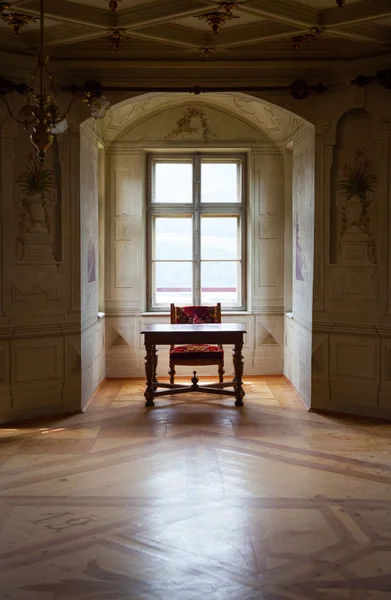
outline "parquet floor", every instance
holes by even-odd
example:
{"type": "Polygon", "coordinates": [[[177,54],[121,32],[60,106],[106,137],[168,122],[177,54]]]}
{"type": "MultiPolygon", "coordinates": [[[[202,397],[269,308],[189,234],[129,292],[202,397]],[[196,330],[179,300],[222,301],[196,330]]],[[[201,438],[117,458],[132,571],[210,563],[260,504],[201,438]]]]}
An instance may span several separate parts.
{"type": "Polygon", "coordinates": [[[391,600],[391,424],[361,419],[324,416],[306,412],[283,377],[245,379],[245,407],[235,409],[232,398],[197,395],[157,398],[155,409],[144,409],[142,381],[107,381],[84,414],[0,430],[0,600],[252,600],[391,600]]]}

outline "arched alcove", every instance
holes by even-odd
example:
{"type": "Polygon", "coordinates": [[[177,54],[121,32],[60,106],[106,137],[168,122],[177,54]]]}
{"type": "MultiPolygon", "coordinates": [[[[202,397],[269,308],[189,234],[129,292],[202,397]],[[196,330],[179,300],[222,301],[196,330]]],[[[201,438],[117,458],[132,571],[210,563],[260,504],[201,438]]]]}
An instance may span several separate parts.
{"type": "MultiPolygon", "coordinates": [[[[310,402],[310,372],[313,266],[314,181],[314,128],[300,117],[262,100],[241,94],[222,93],[191,97],[187,94],[150,94],[125,100],[112,107],[102,123],[88,120],[81,128],[81,180],[91,169],[83,167],[83,160],[99,160],[98,146],[104,146],[105,164],[105,242],[99,253],[106,256],[104,276],[105,298],[104,302],[106,343],[106,375],[110,377],[144,376],[144,354],[140,330],[146,322],[168,322],[168,314],[150,313],[146,299],[146,228],[147,160],[149,154],[159,152],[178,155],[182,152],[239,152],[246,157],[246,275],[247,287],[245,311],[223,313],[224,320],[246,323],[248,333],[244,350],[246,375],[277,374],[286,373],[308,406],[310,402]],[[285,317],[286,295],[292,298],[290,315],[285,317]]],[[[87,296],[82,300],[82,322],[98,307],[98,286],[87,280],[90,271],[92,239],[97,234],[98,226],[82,209],[82,223],[94,223],[92,232],[85,228],[85,238],[81,259],[87,296]]],[[[90,327],[84,334],[85,363],[87,367],[83,397],[87,400],[97,383],[94,379],[94,334],[90,327]]],[[[164,374],[168,368],[168,353],[161,349],[159,370],[164,374]]],[[[95,217],[98,210],[99,185],[97,176],[87,186],[96,188],[95,217]]]]}

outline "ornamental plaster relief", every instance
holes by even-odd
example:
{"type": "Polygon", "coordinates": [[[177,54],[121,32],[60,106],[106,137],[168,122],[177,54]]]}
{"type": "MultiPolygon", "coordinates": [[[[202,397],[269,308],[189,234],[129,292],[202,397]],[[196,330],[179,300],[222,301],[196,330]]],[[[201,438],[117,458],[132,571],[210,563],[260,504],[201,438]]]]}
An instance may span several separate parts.
{"type": "Polygon", "coordinates": [[[178,120],[175,127],[165,136],[165,140],[200,140],[207,142],[211,139],[216,137],[215,133],[210,128],[208,118],[203,110],[194,106],[188,106],[183,111],[181,116],[178,120]]]}
{"type": "Polygon", "coordinates": [[[330,280],[328,297],[332,300],[342,300],[347,296],[351,297],[346,299],[349,303],[349,306],[352,307],[352,300],[355,300],[355,297],[364,300],[379,300],[379,282],[377,269],[367,269],[361,272],[350,268],[342,268],[337,271],[333,271],[330,280]]]}
{"type": "Polygon", "coordinates": [[[244,120],[227,112],[225,108],[200,104],[193,102],[188,102],[174,108],[170,107],[159,113],[130,128],[116,139],[122,142],[129,142],[158,143],[195,141],[201,143],[226,140],[232,142],[242,141],[247,144],[256,142],[269,141],[259,127],[255,127],[244,120]]]}
{"type": "Polygon", "coordinates": [[[131,241],[133,236],[134,230],[134,224],[130,221],[116,221],[115,224],[115,241],[131,241]]]}
{"type": "Polygon", "coordinates": [[[122,106],[116,106],[110,109],[103,121],[104,125],[104,136],[107,141],[112,141],[117,137],[119,132],[124,131],[132,121],[137,121],[145,115],[163,107],[171,103],[172,99],[172,95],[167,95],[163,96],[150,96],[141,100],[126,101],[122,106]]]}
{"type": "Polygon", "coordinates": [[[35,297],[42,297],[48,301],[56,301],[61,300],[62,297],[59,290],[59,278],[53,272],[45,271],[38,271],[33,274],[26,273],[24,276],[17,277],[12,284],[11,290],[12,302],[26,302],[37,299],[35,297]]]}
{"type": "Polygon", "coordinates": [[[277,215],[268,213],[267,215],[263,215],[259,217],[259,222],[258,235],[259,239],[271,239],[276,238],[278,234],[277,229],[277,215]]]}
{"type": "Polygon", "coordinates": [[[239,118],[256,129],[261,131],[273,140],[283,140],[294,131],[301,126],[302,120],[298,117],[294,117],[287,111],[264,101],[260,102],[255,99],[245,95],[234,95],[229,93],[209,94],[198,96],[196,101],[188,101],[189,94],[154,94],[147,97],[143,95],[142,99],[134,98],[112,108],[105,117],[103,127],[105,140],[109,142],[120,138],[127,129],[135,126],[142,121],[152,117],[171,107],[194,104],[218,108],[234,117],[239,118]]]}
{"type": "Polygon", "coordinates": [[[347,111],[340,119],[336,131],[336,142],[333,148],[333,156],[330,174],[330,260],[334,264],[364,266],[377,263],[378,227],[378,200],[379,180],[378,153],[376,143],[373,139],[374,127],[373,120],[364,109],[347,111]]]}

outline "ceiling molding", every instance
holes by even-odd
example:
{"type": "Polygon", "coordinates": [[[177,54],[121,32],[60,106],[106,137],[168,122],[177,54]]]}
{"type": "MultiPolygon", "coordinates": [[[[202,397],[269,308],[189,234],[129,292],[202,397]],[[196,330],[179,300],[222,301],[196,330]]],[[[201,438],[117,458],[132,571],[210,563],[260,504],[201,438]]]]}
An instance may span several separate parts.
{"type": "Polygon", "coordinates": [[[251,43],[272,40],[284,39],[297,34],[308,31],[307,28],[300,28],[296,26],[279,23],[265,21],[261,21],[247,25],[227,29],[219,34],[214,41],[213,48],[226,48],[249,44],[251,43]]]}
{"type": "Polygon", "coordinates": [[[149,2],[136,7],[120,11],[118,11],[118,27],[131,30],[150,25],[160,24],[185,17],[198,15],[209,10],[215,9],[219,6],[219,2],[211,2],[205,4],[196,0],[166,0],[156,0],[153,2],[149,2]]]}
{"type": "MultiPolygon", "coordinates": [[[[105,29],[115,28],[117,21],[116,16],[109,10],[102,8],[97,8],[80,4],[66,0],[52,0],[45,3],[45,17],[61,21],[83,24],[89,27],[95,27],[105,29]]],[[[40,9],[40,5],[39,0],[29,0],[20,4],[23,8],[24,13],[34,15],[39,15],[40,9]]]]}
{"type": "Polygon", "coordinates": [[[250,0],[239,7],[244,12],[255,14],[268,18],[274,21],[291,24],[305,28],[319,26],[320,20],[320,12],[317,10],[299,3],[292,0],[250,0]]]}
{"type": "Polygon", "coordinates": [[[385,18],[391,16],[391,4],[390,0],[370,0],[365,2],[363,1],[352,4],[346,4],[342,11],[340,8],[330,9],[323,12],[320,21],[321,26],[328,27],[334,27],[343,26],[364,21],[373,21],[381,18],[385,18]]]}
{"type": "Polygon", "coordinates": [[[370,23],[359,22],[355,24],[350,24],[349,27],[339,27],[326,30],[330,35],[357,41],[381,44],[387,44],[391,43],[390,32],[388,28],[370,23]]]}
{"type": "MultiPolygon", "coordinates": [[[[45,32],[45,46],[49,49],[53,47],[58,46],[87,41],[98,38],[102,38],[104,35],[104,31],[99,28],[89,28],[84,25],[74,24],[67,23],[48,28],[45,32]]],[[[39,46],[39,31],[29,32],[31,33],[26,32],[25,37],[31,46],[39,46]]]]}
{"type": "Polygon", "coordinates": [[[207,37],[204,32],[196,30],[189,30],[188,28],[178,25],[168,24],[163,28],[157,26],[134,30],[130,28],[126,28],[126,32],[132,37],[154,41],[163,41],[163,42],[186,47],[197,48],[207,46],[208,42],[207,37]]]}

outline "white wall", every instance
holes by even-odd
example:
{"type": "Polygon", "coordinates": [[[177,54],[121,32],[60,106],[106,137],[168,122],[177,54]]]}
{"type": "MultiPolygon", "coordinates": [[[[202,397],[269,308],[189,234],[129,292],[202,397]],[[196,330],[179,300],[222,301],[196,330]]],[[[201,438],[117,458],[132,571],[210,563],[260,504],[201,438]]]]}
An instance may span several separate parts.
{"type": "Polygon", "coordinates": [[[391,166],[391,137],[390,133],[391,113],[391,92],[374,85],[364,90],[352,89],[342,94],[330,94],[319,102],[317,129],[315,258],[312,369],[312,408],[391,418],[391,254],[390,250],[391,210],[390,170],[391,166]],[[351,164],[357,148],[361,150],[378,178],[366,217],[368,232],[344,222],[341,199],[337,184],[343,177],[343,167],[345,163],[351,164]]]}
{"type": "MultiPolygon", "coordinates": [[[[305,127],[293,137],[292,176],[292,216],[291,220],[292,234],[292,313],[285,317],[285,342],[284,373],[292,383],[307,406],[311,406],[311,361],[312,327],[313,269],[314,211],[314,176],[315,160],[314,151],[315,143],[313,127],[305,127]]],[[[291,178],[288,174],[287,183],[291,178]]],[[[290,268],[288,263],[285,268],[290,268]]]]}
{"type": "Polygon", "coordinates": [[[17,184],[18,177],[28,164],[28,157],[33,151],[27,132],[3,115],[0,119],[0,172],[1,248],[2,258],[0,312],[0,422],[14,421],[25,418],[69,412],[80,409],[80,362],[81,358],[80,339],[80,289],[78,281],[79,238],[78,191],[78,135],[71,131],[61,136],[49,152],[45,165],[55,171],[55,185],[53,191],[46,195],[49,221],[49,229],[43,224],[39,200],[22,218],[21,202],[24,196],[17,184]]]}
{"type": "Polygon", "coordinates": [[[99,232],[99,167],[104,166],[99,159],[99,145],[102,145],[97,136],[96,128],[91,127],[91,123],[87,123],[81,126],[80,141],[80,205],[81,227],[80,255],[81,275],[81,356],[82,396],[81,400],[82,408],[86,406],[93,393],[105,377],[105,332],[104,319],[98,319],[99,305],[99,297],[100,253],[104,250],[101,246],[99,232]]]}

